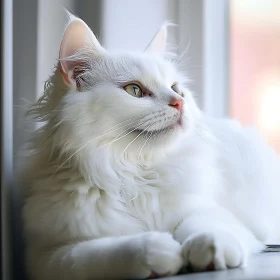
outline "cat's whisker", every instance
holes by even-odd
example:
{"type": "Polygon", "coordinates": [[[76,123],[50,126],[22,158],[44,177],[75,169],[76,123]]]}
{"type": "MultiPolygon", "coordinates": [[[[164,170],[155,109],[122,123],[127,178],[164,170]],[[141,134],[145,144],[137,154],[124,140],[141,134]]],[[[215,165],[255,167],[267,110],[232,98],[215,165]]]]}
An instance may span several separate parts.
{"type": "Polygon", "coordinates": [[[189,42],[187,46],[183,52],[179,55],[175,62],[176,64],[180,62],[181,62],[181,60],[184,56],[189,50],[191,44],[191,40],[189,40],[189,42]]]}
{"type": "Polygon", "coordinates": [[[128,132],[126,130],[121,132],[121,133],[116,136],[108,145],[108,146],[117,141],[123,138],[139,128],[142,124],[139,125],[139,126],[132,130],[128,132]]]}
{"type": "Polygon", "coordinates": [[[105,133],[98,137],[102,137],[107,135],[120,129],[121,128],[126,127],[128,125],[132,124],[138,120],[134,120],[134,118],[132,118],[121,122],[106,130],[105,129],[105,133]],[[123,123],[129,122],[127,121],[131,121],[127,124],[126,124],[123,126],[115,130],[114,128],[119,126],[120,125],[125,124],[123,123]]]}
{"type": "MultiPolygon", "coordinates": [[[[56,171],[52,174],[51,178],[53,178],[53,177],[58,171],[60,169],[79,152],[84,149],[91,143],[96,140],[107,135],[111,133],[119,130],[125,127],[134,123],[135,121],[130,122],[127,124],[116,129],[112,130],[111,129],[115,127],[124,123],[125,122],[133,120],[131,119],[127,120],[126,120],[120,123],[119,123],[111,128],[109,130],[111,130],[108,132],[103,134],[90,140],[82,146],[77,150],[70,156],[60,165],[57,167],[56,171]]],[[[108,131],[107,129],[105,132],[108,131]]]]}
{"type": "Polygon", "coordinates": [[[178,63],[180,68],[180,65],[185,65],[191,58],[192,57],[187,57],[183,59],[182,57],[177,63],[177,65],[178,63]]]}
{"type": "MultiPolygon", "coordinates": [[[[152,159],[152,156],[155,144],[155,141],[156,137],[153,137],[153,141],[151,146],[150,153],[148,158],[148,162],[149,164],[152,159]]],[[[157,133],[155,133],[153,131],[151,136],[155,136],[153,135],[157,133]]]]}
{"type": "Polygon", "coordinates": [[[155,123],[153,123],[151,124],[139,133],[126,147],[123,152],[124,155],[125,152],[132,143],[139,137],[150,127],[155,123]]]}
{"type": "Polygon", "coordinates": [[[208,129],[201,124],[199,124],[199,126],[209,133],[210,134],[212,134],[210,135],[216,138],[216,136],[208,129]]]}
{"type": "Polygon", "coordinates": [[[140,151],[138,155],[138,159],[140,159],[140,156],[142,151],[144,147],[151,137],[153,132],[152,131],[146,140],[145,140],[144,144],[143,144],[141,149],[140,150],[140,151]]]}
{"type": "Polygon", "coordinates": [[[192,130],[207,144],[209,144],[199,132],[194,129],[192,130]]]}
{"type": "MultiPolygon", "coordinates": [[[[112,130],[106,133],[94,138],[90,140],[78,149],[70,156],[60,165],[59,165],[57,169],[54,173],[53,176],[57,173],[57,171],[67,163],[72,158],[79,152],[88,146],[89,144],[98,139],[104,137],[104,136],[109,134],[122,128],[124,128],[122,127],[119,128],[114,130],[112,130]]],[[[123,126],[125,127],[126,126],[132,124],[130,123],[123,126]]]]}
{"type": "Polygon", "coordinates": [[[111,133],[119,130],[133,124],[137,122],[137,120],[133,120],[133,121],[126,124],[116,129],[108,131],[107,129],[108,132],[100,136],[100,138],[105,136],[111,133]]]}
{"type": "Polygon", "coordinates": [[[113,132],[115,132],[130,125],[131,125],[137,121],[138,120],[133,120],[133,121],[126,124],[122,126],[112,130],[111,129],[116,127],[117,126],[121,124],[123,124],[123,122],[120,123],[105,131],[106,132],[101,135],[91,140],[92,141],[96,140],[105,136],[113,132]]]}
{"type": "Polygon", "coordinates": [[[124,135],[120,137],[119,136],[123,134],[124,133],[126,132],[124,132],[121,133],[113,139],[108,145],[108,146],[117,141],[127,136],[139,128],[145,123],[143,122],[141,123],[139,123],[141,124],[132,130],[128,132],[124,135]]]}
{"type": "MultiPolygon", "coordinates": [[[[136,152],[137,153],[140,149],[141,146],[139,144],[139,147],[136,152]]],[[[150,133],[153,134],[153,131],[150,133]]],[[[157,122],[152,123],[155,124],[157,122]]],[[[148,141],[148,140],[149,139],[145,140],[148,141]]],[[[144,128],[144,130],[145,130],[145,129],[144,128]]],[[[144,144],[145,146],[145,143],[144,144]]],[[[143,147],[142,148],[143,150],[143,147]]]]}

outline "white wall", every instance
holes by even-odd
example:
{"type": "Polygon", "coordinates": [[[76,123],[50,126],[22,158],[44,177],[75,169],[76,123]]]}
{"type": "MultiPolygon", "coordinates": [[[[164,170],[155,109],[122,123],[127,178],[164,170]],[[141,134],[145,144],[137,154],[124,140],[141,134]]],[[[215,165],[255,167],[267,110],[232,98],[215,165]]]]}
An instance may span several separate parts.
{"type": "Polygon", "coordinates": [[[38,13],[37,46],[37,73],[36,86],[37,96],[40,96],[43,92],[44,81],[49,77],[58,58],[60,44],[61,40],[67,20],[66,14],[63,8],[70,9],[68,10],[73,11],[74,5],[74,0],[59,0],[61,1],[53,0],[38,0],[38,13]]]}
{"type": "Polygon", "coordinates": [[[139,1],[123,0],[103,0],[102,17],[102,21],[101,36],[104,46],[109,49],[144,50],[154,35],[161,25],[167,18],[168,14],[167,9],[167,0],[143,0],[139,1]]]}

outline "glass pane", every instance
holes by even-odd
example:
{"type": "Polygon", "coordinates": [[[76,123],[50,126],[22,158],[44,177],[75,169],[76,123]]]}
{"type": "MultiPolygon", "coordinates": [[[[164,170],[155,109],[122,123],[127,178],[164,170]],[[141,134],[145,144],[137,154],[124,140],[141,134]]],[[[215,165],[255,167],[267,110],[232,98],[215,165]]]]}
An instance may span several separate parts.
{"type": "Polygon", "coordinates": [[[255,125],[263,134],[271,145],[275,147],[278,153],[280,153],[280,15],[280,0],[231,0],[231,58],[231,85],[230,112],[232,117],[239,120],[245,125],[255,125]]]}

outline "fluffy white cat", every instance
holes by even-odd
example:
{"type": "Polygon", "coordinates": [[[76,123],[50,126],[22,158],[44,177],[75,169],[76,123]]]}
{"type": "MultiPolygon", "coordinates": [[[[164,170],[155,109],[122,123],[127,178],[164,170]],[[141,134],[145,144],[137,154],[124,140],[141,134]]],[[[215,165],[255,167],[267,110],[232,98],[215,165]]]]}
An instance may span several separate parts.
{"type": "Polygon", "coordinates": [[[172,60],[165,57],[167,30],[165,24],[159,31],[143,53],[112,53],[105,50],[85,23],[81,19],[71,16],[63,37],[59,54],[60,59],[54,73],[46,84],[44,96],[30,110],[43,125],[34,135],[32,145],[33,155],[29,159],[25,177],[25,202],[23,211],[27,250],[27,264],[31,278],[36,280],[139,279],[175,274],[183,267],[188,266],[195,270],[234,268],[245,264],[249,256],[262,250],[266,242],[277,239],[280,233],[279,204],[280,170],[277,156],[253,129],[245,129],[233,121],[208,119],[199,110],[185,84],[186,79],[172,60]]]}

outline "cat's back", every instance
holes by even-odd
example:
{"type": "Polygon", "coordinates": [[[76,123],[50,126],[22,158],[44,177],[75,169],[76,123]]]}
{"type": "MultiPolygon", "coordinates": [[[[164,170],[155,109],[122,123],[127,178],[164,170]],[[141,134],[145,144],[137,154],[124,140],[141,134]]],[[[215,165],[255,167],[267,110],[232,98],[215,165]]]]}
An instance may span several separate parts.
{"type": "Polygon", "coordinates": [[[221,201],[225,206],[229,208],[242,220],[247,224],[260,236],[266,236],[268,232],[280,232],[280,209],[279,205],[280,191],[280,158],[272,148],[267,143],[262,135],[255,128],[249,127],[242,127],[238,122],[229,120],[220,120],[208,119],[206,124],[217,139],[218,162],[223,178],[225,191],[222,196],[221,201]]]}

